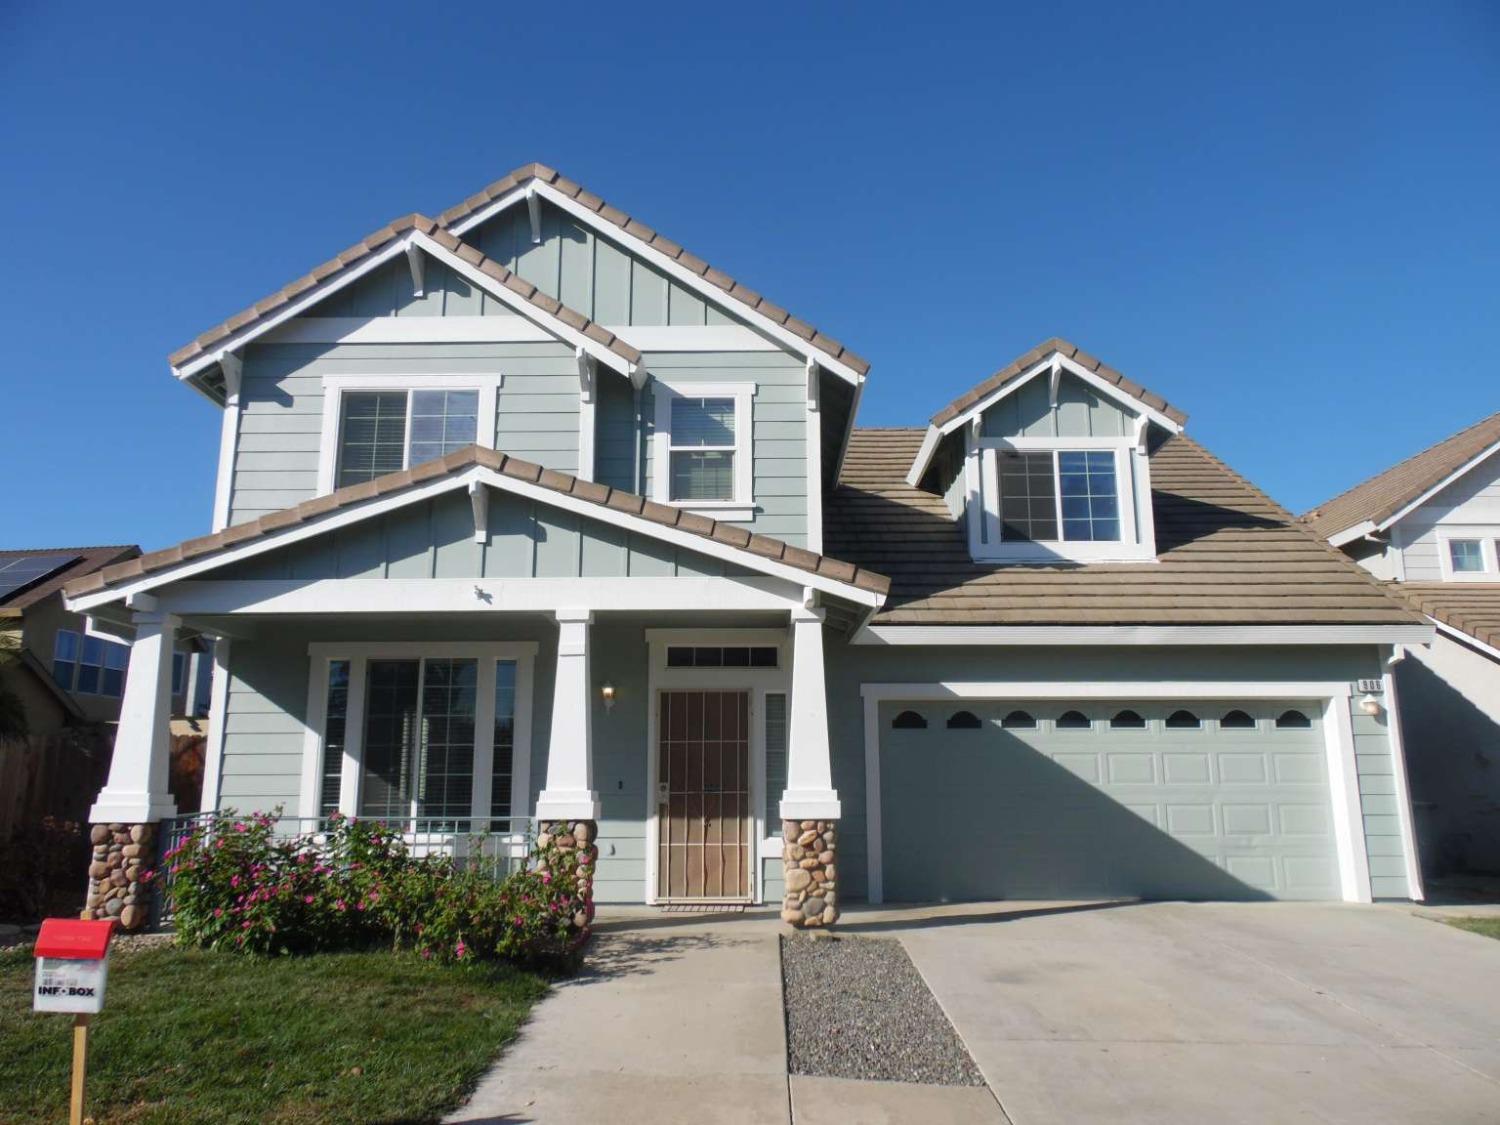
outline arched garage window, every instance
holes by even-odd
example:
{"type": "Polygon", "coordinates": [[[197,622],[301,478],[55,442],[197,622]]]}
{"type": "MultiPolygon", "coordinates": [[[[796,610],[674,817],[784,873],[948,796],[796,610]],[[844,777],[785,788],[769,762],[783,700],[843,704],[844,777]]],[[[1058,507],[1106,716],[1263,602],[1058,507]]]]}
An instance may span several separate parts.
{"type": "Polygon", "coordinates": [[[906,710],[899,713],[892,722],[892,729],[903,730],[926,729],[928,724],[925,718],[920,714],[911,710],[906,710]]]}
{"type": "Polygon", "coordinates": [[[1289,709],[1277,717],[1275,725],[1281,729],[1309,729],[1312,725],[1311,721],[1301,710],[1289,709]]]}
{"type": "Polygon", "coordinates": [[[979,718],[971,712],[966,710],[961,710],[954,713],[947,719],[946,724],[947,729],[962,729],[967,730],[980,729],[982,724],[979,718]]]}
{"type": "Polygon", "coordinates": [[[1254,729],[1256,725],[1255,720],[1247,713],[1242,710],[1234,709],[1226,713],[1221,719],[1219,724],[1221,729],[1254,729]]]}
{"type": "Polygon", "coordinates": [[[1165,726],[1169,729],[1198,729],[1202,726],[1199,718],[1191,711],[1184,709],[1180,709],[1173,712],[1165,721],[1165,726]]]}
{"type": "Polygon", "coordinates": [[[1001,726],[1005,729],[1035,729],[1037,725],[1035,718],[1028,712],[1023,710],[1013,710],[1004,716],[1001,726]]]}
{"type": "Polygon", "coordinates": [[[1070,710],[1060,715],[1055,724],[1058,729],[1088,729],[1092,726],[1087,716],[1076,710],[1070,710]]]}
{"type": "Polygon", "coordinates": [[[1146,725],[1144,718],[1136,711],[1129,709],[1124,709],[1114,715],[1110,722],[1111,729],[1144,729],[1146,725]]]}

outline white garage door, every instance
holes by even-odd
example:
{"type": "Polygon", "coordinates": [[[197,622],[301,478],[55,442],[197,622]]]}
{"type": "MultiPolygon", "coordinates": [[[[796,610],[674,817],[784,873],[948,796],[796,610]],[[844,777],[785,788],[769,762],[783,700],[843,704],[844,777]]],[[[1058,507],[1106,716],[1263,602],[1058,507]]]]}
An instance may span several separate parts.
{"type": "Polygon", "coordinates": [[[883,703],[880,708],[882,848],[886,901],[950,901],[1001,898],[1066,899],[1117,896],[1201,899],[1340,899],[1321,705],[1307,701],[1192,701],[1174,702],[1025,701],[883,703]]]}

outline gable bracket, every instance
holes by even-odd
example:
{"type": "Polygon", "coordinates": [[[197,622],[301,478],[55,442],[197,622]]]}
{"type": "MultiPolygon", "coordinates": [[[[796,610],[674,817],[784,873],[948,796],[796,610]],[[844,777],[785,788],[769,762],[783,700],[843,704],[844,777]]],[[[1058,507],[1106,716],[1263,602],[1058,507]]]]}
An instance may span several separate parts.
{"type": "Polygon", "coordinates": [[[533,185],[528,191],[526,197],[528,211],[531,230],[531,238],[533,245],[542,243],[541,220],[541,200],[533,185]]]}
{"type": "Polygon", "coordinates": [[[486,484],[478,480],[470,480],[467,487],[471,505],[474,527],[473,539],[475,543],[484,544],[488,536],[489,489],[486,484]]]}
{"type": "Polygon", "coordinates": [[[225,351],[219,358],[219,364],[224,380],[225,385],[226,401],[230,403],[236,403],[241,390],[243,370],[242,357],[235,351],[225,351]]]}
{"type": "Polygon", "coordinates": [[[1147,452],[1147,440],[1149,429],[1149,418],[1143,413],[1137,416],[1135,420],[1133,438],[1135,449],[1142,454],[1147,452]]]}
{"type": "Polygon", "coordinates": [[[409,244],[404,248],[412,280],[412,296],[421,298],[425,293],[425,256],[417,246],[409,244]]]}
{"type": "Polygon", "coordinates": [[[1054,356],[1049,373],[1049,406],[1055,410],[1058,404],[1059,390],[1062,373],[1062,365],[1059,357],[1054,356]]]}
{"type": "Polygon", "coordinates": [[[815,413],[820,408],[820,367],[815,358],[808,358],[806,362],[806,398],[808,410],[815,413]]]}
{"type": "Polygon", "coordinates": [[[594,402],[597,373],[596,363],[593,356],[587,353],[581,346],[574,350],[579,377],[580,395],[583,402],[588,403],[594,402]]]}

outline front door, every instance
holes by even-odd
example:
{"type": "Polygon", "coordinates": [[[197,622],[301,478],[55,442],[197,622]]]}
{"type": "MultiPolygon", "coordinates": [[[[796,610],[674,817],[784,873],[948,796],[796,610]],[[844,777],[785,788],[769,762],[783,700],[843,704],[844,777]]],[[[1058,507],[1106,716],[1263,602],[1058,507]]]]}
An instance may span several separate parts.
{"type": "Polygon", "coordinates": [[[753,896],[750,863],[749,692],[740,691],[673,690],[660,692],[658,723],[658,897],[664,900],[748,900],[753,896]]]}

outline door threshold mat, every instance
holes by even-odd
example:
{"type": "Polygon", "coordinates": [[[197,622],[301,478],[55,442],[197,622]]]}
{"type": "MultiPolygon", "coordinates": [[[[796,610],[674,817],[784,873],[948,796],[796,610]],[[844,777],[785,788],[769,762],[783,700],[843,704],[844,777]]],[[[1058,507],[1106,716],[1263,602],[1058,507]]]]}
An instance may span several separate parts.
{"type": "Polygon", "coordinates": [[[744,903],[674,903],[664,905],[660,908],[663,914],[743,914],[746,908],[744,903]]]}

